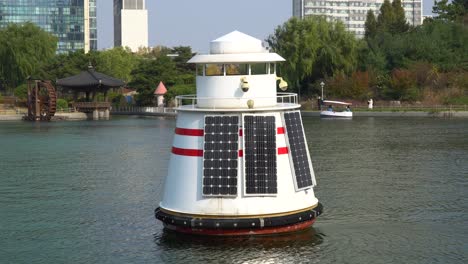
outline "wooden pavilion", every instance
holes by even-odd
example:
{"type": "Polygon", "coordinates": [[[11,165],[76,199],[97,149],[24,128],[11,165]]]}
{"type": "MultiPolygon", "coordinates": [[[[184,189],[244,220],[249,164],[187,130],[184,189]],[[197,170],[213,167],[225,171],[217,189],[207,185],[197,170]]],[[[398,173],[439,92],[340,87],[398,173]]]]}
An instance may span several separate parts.
{"type": "Polygon", "coordinates": [[[90,65],[87,70],[73,76],[57,80],[57,85],[74,92],[74,98],[77,99],[80,93],[85,93],[86,102],[75,102],[73,106],[76,111],[92,114],[92,118],[96,120],[100,118],[109,119],[111,104],[108,100],[108,89],[121,87],[125,85],[123,81],[109,76],[95,71],[93,67],[90,65]],[[104,95],[104,101],[99,102],[96,94],[101,93],[104,95]]]}

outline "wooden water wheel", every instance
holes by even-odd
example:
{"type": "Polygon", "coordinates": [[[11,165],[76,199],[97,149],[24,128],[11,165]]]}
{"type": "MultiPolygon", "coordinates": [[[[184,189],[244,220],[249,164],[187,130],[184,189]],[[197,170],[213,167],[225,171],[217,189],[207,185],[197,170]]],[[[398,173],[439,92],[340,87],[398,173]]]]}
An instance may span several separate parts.
{"type": "Polygon", "coordinates": [[[35,80],[28,82],[28,115],[27,119],[33,121],[50,121],[54,115],[56,111],[56,101],[57,99],[55,90],[53,86],[50,81],[35,80]]]}

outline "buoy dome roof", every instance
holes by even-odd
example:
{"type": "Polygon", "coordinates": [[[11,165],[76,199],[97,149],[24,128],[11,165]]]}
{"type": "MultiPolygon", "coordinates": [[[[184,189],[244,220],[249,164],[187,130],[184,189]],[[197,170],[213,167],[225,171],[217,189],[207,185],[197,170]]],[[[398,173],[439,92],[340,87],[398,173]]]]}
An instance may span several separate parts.
{"type": "Polygon", "coordinates": [[[253,62],[272,62],[285,61],[282,57],[275,53],[271,53],[262,45],[262,41],[253,37],[238,31],[233,31],[233,32],[218,38],[210,42],[210,54],[198,55],[189,60],[188,63],[237,63],[246,62],[244,63],[253,62]]]}

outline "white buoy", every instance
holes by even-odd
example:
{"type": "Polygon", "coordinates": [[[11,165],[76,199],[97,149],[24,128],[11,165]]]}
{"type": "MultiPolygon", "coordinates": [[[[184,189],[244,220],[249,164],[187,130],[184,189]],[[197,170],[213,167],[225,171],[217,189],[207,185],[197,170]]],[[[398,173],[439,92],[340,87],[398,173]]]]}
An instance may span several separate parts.
{"type": "Polygon", "coordinates": [[[209,235],[245,235],[290,232],[310,227],[323,210],[313,191],[316,181],[304,132],[296,93],[277,93],[277,81],[281,82],[281,91],[287,88],[286,82],[276,75],[276,62],[285,61],[282,57],[265,49],[261,41],[236,30],[211,42],[210,54],[194,56],[189,62],[197,65],[197,95],[177,96],[177,120],[168,175],[165,182],[163,198],[155,212],[156,218],[162,221],[166,228],[180,232],[209,235]]]}

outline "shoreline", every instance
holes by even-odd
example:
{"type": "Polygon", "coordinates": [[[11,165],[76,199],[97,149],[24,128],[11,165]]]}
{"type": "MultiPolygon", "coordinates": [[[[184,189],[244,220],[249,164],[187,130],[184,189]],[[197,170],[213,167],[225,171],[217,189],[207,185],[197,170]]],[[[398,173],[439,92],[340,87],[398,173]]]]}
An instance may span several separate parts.
{"type": "MultiPolygon", "coordinates": [[[[420,117],[443,118],[468,118],[468,111],[442,111],[438,112],[420,111],[353,111],[353,117],[420,117]]],[[[313,117],[320,117],[320,111],[302,111],[302,116],[313,117]]]]}
{"type": "MultiPolygon", "coordinates": [[[[385,111],[387,112],[379,111],[353,111],[353,117],[419,117],[442,118],[468,118],[468,111],[445,111],[435,112],[413,111],[385,111]]],[[[87,120],[88,118],[85,113],[74,112],[76,113],[59,113],[54,116],[56,121],[79,120],[87,120]]],[[[112,113],[110,115],[123,116],[127,115],[130,116],[151,116],[174,117],[177,115],[173,112],[167,113],[152,113],[130,112],[126,113],[120,112],[112,113]]],[[[23,120],[23,115],[19,114],[11,114],[9,115],[0,115],[0,121],[19,121],[23,120]]],[[[320,117],[320,112],[318,111],[301,111],[303,117],[320,117]]]]}

